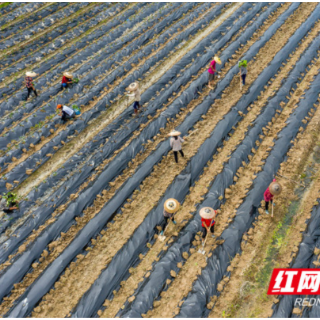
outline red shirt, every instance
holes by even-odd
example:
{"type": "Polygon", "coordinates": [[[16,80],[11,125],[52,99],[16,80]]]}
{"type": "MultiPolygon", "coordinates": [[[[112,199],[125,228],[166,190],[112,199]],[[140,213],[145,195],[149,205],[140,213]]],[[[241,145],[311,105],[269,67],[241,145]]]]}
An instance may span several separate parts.
{"type": "MultiPolygon", "coordinates": [[[[269,186],[264,193],[264,200],[267,202],[271,201],[273,199],[273,195],[271,193],[269,189],[269,186]]],[[[277,180],[273,179],[273,183],[274,182],[277,180]]]]}
{"type": "Polygon", "coordinates": [[[70,79],[64,76],[62,78],[62,83],[68,83],[66,82],[70,81],[70,79]]]}
{"type": "Polygon", "coordinates": [[[207,219],[201,218],[202,223],[202,227],[205,227],[204,223],[205,225],[206,223],[206,227],[209,227],[210,226],[210,222],[211,222],[211,226],[215,224],[215,221],[211,219],[207,219]]]}

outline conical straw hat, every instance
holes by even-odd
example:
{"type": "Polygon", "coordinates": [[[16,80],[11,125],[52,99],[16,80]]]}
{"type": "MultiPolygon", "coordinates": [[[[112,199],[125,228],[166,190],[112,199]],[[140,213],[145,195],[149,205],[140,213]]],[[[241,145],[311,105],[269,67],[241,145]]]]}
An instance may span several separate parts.
{"type": "Polygon", "coordinates": [[[280,194],[282,190],[282,186],[277,182],[272,182],[269,186],[269,190],[272,195],[278,195],[280,194]]]}
{"type": "Polygon", "coordinates": [[[72,74],[68,72],[64,72],[63,75],[68,78],[73,78],[73,75],[72,74]]]}
{"type": "Polygon", "coordinates": [[[32,71],[28,71],[27,73],[26,71],[26,76],[29,77],[34,77],[38,75],[36,73],[32,71]]]}
{"type": "Polygon", "coordinates": [[[139,84],[136,82],[131,83],[128,87],[128,90],[131,91],[135,91],[139,88],[139,84]]]}
{"type": "Polygon", "coordinates": [[[172,137],[181,135],[181,132],[174,130],[172,131],[168,134],[168,135],[172,137]]]}
{"type": "Polygon", "coordinates": [[[205,219],[213,219],[215,217],[216,213],[214,209],[210,207],[203,207],[199,212],[200,216],[205,219]]]}
{"type": "Polygon", "coordinates": [[[167,199],[164,204],[164,210],[169,213],[174,213],[179,209],[180,205],[178,201],[172,198],[168,199],[167,199]]]}
{"type": "Polygon", "coordinates": [[[216,62],[216,63],[221,64],[221,59],[217,56],[215,56],[214,59],[216,62]]]}

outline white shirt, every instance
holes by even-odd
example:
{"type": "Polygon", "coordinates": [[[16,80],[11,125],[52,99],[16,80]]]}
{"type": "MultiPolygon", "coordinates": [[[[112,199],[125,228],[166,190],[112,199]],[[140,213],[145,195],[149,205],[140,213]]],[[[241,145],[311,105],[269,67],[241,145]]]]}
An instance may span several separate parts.
{"type": "Polygon", "coordinates": [[[74,110],[64,105],[62,108],[62,112],[63,111],[69,115],[70,116],[72,116],[74,112],[74,110]]]}
{"type": "Polygon", "coordinates": [[[170,145],[173,151],[178,151],[182,149],[182,143],[185,141],[179,136],[177,140],[173,137],[170,139],[170,145]]]}
{"type": "Polygon", "coordinates": [[[141,97],[140,90],[139,89],[135,90],[132,94],[128,94],[128,96],[134,97],[135,101],[139,101],[140,103],[141,97]]]}

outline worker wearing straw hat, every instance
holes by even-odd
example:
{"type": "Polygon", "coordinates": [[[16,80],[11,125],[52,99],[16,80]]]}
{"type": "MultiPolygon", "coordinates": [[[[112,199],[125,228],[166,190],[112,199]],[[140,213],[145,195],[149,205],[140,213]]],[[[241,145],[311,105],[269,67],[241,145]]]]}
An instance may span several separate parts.
{"type": "Polygon", "coordinates": [[[214,226],[215,222],[214,219],[217,213],[216,212],[213,208],[208,207],[204,207],[199,211],[200,217],[201,215],[202,229],[202,242],[203,244],[205,240],[208,232],[210,230],[212,237],[214,237],[213,232],[214,234],[214,226]]]}
{"type": "Polygon", "coordinates": [[[276,183],[276,179],[273,179],[273,181],[268,187],[264,193],[265,207],[266,214],[269,214],[269,210],[268,212],[269,206],[270,201],[271,203],[274,207],[274,196],[278,195],[281,193],[282,189],[281,185],[277,182],[276,183]]]}
{"type": "Polygon", "coordinates": [[[73,83],[72,79],[73,77],[72,73],[66,72],[64,73],[63,74],[61,85],[61,90],[68,87],[68,85],[73,83]]]}
{"type": "Polygon", "coordinates": [[[215,56],[213,60],[211,62],[208,70],[209,76],[209,85],[208,85],[210,89],[213,89],[213,87],[212,87],[215,75],[216,69],[216,63],[221,64],[221,61],[219,57],[215,56]]]}
{"type": "Polygon", "coordinates": [[[178,210],[180,206],[179,202],[175,199],[171,198],[165,201],[164,206],[163,214],[165,219],[164,218],[164,222],[162,224],[162,230],[160,233],[161,236],[163,236],[165,230],[170,220],[175,224],[176,224],[176,221],[174,219],[174,212],[175,214],[178,210]]]}
{"type": "Polygon", "coordinates": [[[171,136],[170,143],[170,147],[171,147],[174,154],[175,162],[178,163],[178,152],[180,153],[183,158],[184,156],[184,154],[182,150],[182,144],[184,141],[185,140],[180,137],[181,133],[181,132],[175,130],[171,132],[167,135],[171,136]]]}
{"type": "Polygon", "coordinates": [[[34,89],[33,78],[38,75],[36,73],[32,71],[28,71],[27,73],[26,71],[25,84],[25,85],[27,89],[27,96],[26,101],[27,101],[32,91],[33,91],[36,97],[38,96],[38,95],[35,88],[34,89]]]}
{"type": "Polygon", "coordinates": [[[240,71],[240,77],[242,81],[242,85],[245,85],[245,81],[247,73],[247,60],[241,60],[241,62],[240,60],[238,64],[240,71]]]}
{"type": "Polygon", "coordinates": [[[138,82],[135,82],[131,83],[127,89],[127,90],[131,92],[132,93],[126,95],[129,96],[134,97],[134,102],[133,106],[134,110],[134,114],[136,115],[140,109],[140,102],[141,98],[139,86],[138,82]]]}

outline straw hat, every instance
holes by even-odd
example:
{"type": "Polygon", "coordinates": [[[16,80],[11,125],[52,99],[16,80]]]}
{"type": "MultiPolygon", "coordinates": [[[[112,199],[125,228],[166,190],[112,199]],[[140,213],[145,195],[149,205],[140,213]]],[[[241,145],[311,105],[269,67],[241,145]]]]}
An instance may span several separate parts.
{"type": "Polygon", "coordinates": [[[169,213],[174,213],[179,209],[180,205],[178,201],[176,199],[170,198],[171,199],[167,199],[164,204],[164,210],[169,213]]]}
{"type": "Polygon", "coordinates": [[[73,78],[73,75],[72,74],[68,72],[64,72],[63,75],[68,78],[73,78]]]}
{"type": "Polygon", "coordinates": [[[269,186],[269,190],[272,195],[278,195],[280,194],[282,190],[282,186],[277,182],[272,182],[269,186]]]}
{"type": "Polygon", "coordinates": [[[168,135],[172,137],[181,135],[181,132],[174,130],[172,131],[168,134],[168,135]]]}
{"type": "Polygon", "coordinates": [[[216,62],[216,63],[221,64],[221,59],[217,56],[215,56],[214,59],[216,62]]]}
{"type": "Polygon", "coordinates": [[[28,71],[27,73],[26,71],[26,76],[29,77],[34,77],[38,75],[36,73],[32,71],[28,71]]]}
{"type": "Polygon", "coordinates": [[[127,89],[130,91],[136,91],[139,87],[139,86],[138,82],[134,82],[130,84],[127,89]]]}
{"type": "Polygon", "coordinates": [[[214,209],[210,207],[203,207],[199,212],[200,216],[205,219],[213,219],[215,217],[216,213],[214,209]]]}

